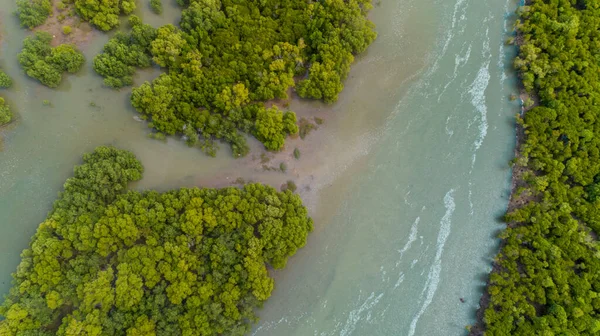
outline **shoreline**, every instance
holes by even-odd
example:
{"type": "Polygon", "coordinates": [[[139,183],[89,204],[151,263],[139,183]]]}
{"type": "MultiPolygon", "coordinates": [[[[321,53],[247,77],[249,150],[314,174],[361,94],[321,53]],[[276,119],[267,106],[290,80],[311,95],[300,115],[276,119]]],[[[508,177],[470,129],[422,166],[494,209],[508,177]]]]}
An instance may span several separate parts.
{"type": "MultiPolygon", "coordinates": [[[[522,176],[529,170],[518,162],[522,157],[520,148],[525,142],[526,137],[525,128],[515,118],[515,146],[513,152],[513,161],[510,162],[512,173],[511,172],[510,195],[504,215],[511,213],[516,210],[529,203],[533,198],[529,195],[517,194],[520,188],[527,185],[522,176]]],[[[505,239],[500,239],[498,251],[494,257],[492,265],[492,269],[487,275],[484,291],[479,301],[479,307],[476,312],[476,322],[472,325],[467,327],[469,336],[483,336],[486,330],[485,317],[485,312],[489,306],[490,300],[489,288],[491,274],[503,271],[496,260],[505,245],[505,239]]],[[[518,96],[520,100],[521,110],[518,116],[523,119],[528,111],[538,106],[540,102],[539,97],[533,93],[528,93],[522,83],[519,71],[515,70],[518,82],[517,84],[518,96]],[[527,107],[525,105],[526,99],[531,99],[534,103],[527,107]]],[[[515,34],[514,45],[517,49],[517,53],[515,57],[519,55],[519,50],[523,43],[523,35],[515,26],[515,34]]],[[[518,16],[519,9],[527,4],[525,0],[520,0],[514,14],[518,16]]],[[[507,222],[503,221],[506,226],[502,231],[503,232],[508,228],[515,226],[513,222],[507,222]]],[[[514,58],[511,60],[514,65],[514,58]]]]}

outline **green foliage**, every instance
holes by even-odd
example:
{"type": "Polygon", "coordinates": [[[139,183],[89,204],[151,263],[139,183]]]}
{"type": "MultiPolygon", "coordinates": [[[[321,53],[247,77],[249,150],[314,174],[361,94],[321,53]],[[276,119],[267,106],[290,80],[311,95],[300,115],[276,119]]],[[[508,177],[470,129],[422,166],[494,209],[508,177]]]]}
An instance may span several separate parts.
{"type": "MultiPolygon", "coordinates": [[[[235,156],[244,156],[249,150],[242,132],[256,136],[270,151],[282,149],[286,135],[297,133],[296,118],[293,112],[282,113],[275,109],[265,109],[260,102],[287,98],[289,89],[296,85],[294,78],[303,78],[298,85],[298,93],[302,96],[333,102],[343,87],[342,82],[346,77],[355,54],[363,52],[376,36],[373,25],[366,17],[371,7],[370,0],[335,0],[318,2],[269,0],[264,1],[194,0],[180,2],[185,6],[179,26],[167,25],[159,28],[149,48],[145,45],[140,49],[158,65],[169,70],[150,83],[146,82],[132,91],[132,105],[141,113],[149,117],[157,130],[169,135],[184,133],[184,126],[190,125],[200,133],[202,146],[212,153],[214,140],[222,140],[230,144],[235,156]]],[[[131,84],[130,77],[136,64],[122,61],[126,54],[108,52],[105,48],[102,66],[95,67],[108,86],[119,87],[131,84]]]]}
{"type": "Polygon", "coordinates": [[[23,43],[23,50],[18,55],[19,62],[28,76],[38,79],[43,84],[49,87],[57,87],[62,80],[62,76],[63,72],[75,73],[79,70],[85,61],[82,53],[74,45],[62,44],[53,48],[50,44],[52,37],[48,32],[35,32],[35,35],[26,38],[23,43]]]}
{"type": "Polygon", "coordinates": [[[287,164],[285,162],[281,162],[280,165],[280,169],[283,173],[287,172],[287,164]]]}
{"type": "Polygon", "coordinates": [[[317,126],[308,121],[306,118],[302,118],[299,123],[299,135],[301,139],[304,139],[312,130],[317,129],[317,126]]]}
{"type": "Polygon", "coordinates": [[[301,153],[299,149],[297,148],[295,148],[293,152],[294,157],[295,159],[299,159],[301,155],[301,153]]]}
{"type": "Polygon", "coordinates": [[[127,190],[128,182],[140,180],[143,170],[139,161],[129,152],[109,147],[99,147],[93,153],[85,155],[83,164],[75,168],[74,176],[66,181],[64,188],[48,217],[40,225],[14,274],[14,285],[0,311],[6,319],[0,322],[0,335],[244,335],[256,319],[255,310],[270,296],[274,283],[267,271],[267,264],[275,268],[284,268],[287,259],[306,243],[307,234],[312,230],[312,222],[298,195],[289,191],[279,192],[270,187],[258,184],[247,184],[241,189],[232,187],[221,189],[181,189],[163,193],[153,191],[141,192],[127,190]]]}
{"type": "Polygon", "coordinates": [[[12,87],[12,80],[5,72],[0,69],[0,88],[9,88],[11,85],[12,87]]]}
{"type": "Polygon", "coordinates": [[[52,103],[48,100],[43,100],[42,102],[44,106],[50,106],[51,104],[52,103]]]}
{"type": "Polygon", "coordinates": [[[72,33],[72,28],[69,26],[63,26],[62,28],[63,34],[68,35],[72,33]]]}
{"type": "Polygon", "coordinates": [[[10,122],[11,121],[13,116],[11,111],[9,107],[6,103],[4,99],[5,98],[0,97],[0,126],[1,126],[10,122]]]}
{"type": "Polygon", "coordinates": [[[17,0],[17,9],[16,13],[21,23],[21,26],[29,28],[33,28],[43,24],[52,12],[52,0],[17,0]]]}
{"type": "Polygon", "coordinates": [[[600,175],[600,115],[600,50],[597,46],[600,39],[600,4],[594,1],[532,0],[520,10],[521,20],[517,27],[521,35],[522,44],[514,65],[519,71],[525,88],[540,98],[540,105],[526,112],[524,120],[518,120],[524,127],[526,136],[524,144],[520,147],[521,157],[516,164],[526,165],[527,172],[522,177],[528,188],[521,196],[525,204],[505,216],[510,225],[501,237],[504,241],[487,289],[490,299],[484,317],[487,335],[597,335],[600,331],[600,257],[597,237],[600,232],[600,204],[598,198],[600,175]]]}
{"type": "Polygon", "coordinates": [[[290,180],[289,179],[286,183],[281,186],[281,190],[284,191],[288,191],[295,192],[297,188],[297,187],[294,181],[290,180]]]}
{"type": "Polygon", "coordinates": [[[133,84],[133,76],[136,67],[143,68],[149,67],[152,63],[149,53],[151,42],[155,39],[157,34],[156,29],[147,24],[142,24],[138,17],[133,16],[129,19],[132,26],[131,32],[128,35],[121,32],[116,33],[103,48],[103,52],[94,58],[94,70],[99,74],[104,77],[104,84],[109,87],[118,88],[133,84]]]}
{"type": "Polygon", "coordinates": [[[163,6],[161,0],[150,0],[150,5],[153,12],[157,14],[161,14],[163,10],[163,6]]]}
{"type": "Polygon", "coordinates": [[[84,20],[89,22],[100,30],[107,31],[112,29],[119,25],[119,14],[130,15],[136,7],[134,0],[75,0],[75,7],[80,17],[84,20]]]}
{"type": "Polygon", "coordinates": [[[255,126],[253,132],[257,139],[263,143],[268,150],[279,150],[284,146],[285,135],[297,133],[298,129],[295,123],[296,119],[295,114],[288,112],[282,113],[275,105],[271,108],[267,109],[263,107],[258,107],[257,112],[255,126]]]}

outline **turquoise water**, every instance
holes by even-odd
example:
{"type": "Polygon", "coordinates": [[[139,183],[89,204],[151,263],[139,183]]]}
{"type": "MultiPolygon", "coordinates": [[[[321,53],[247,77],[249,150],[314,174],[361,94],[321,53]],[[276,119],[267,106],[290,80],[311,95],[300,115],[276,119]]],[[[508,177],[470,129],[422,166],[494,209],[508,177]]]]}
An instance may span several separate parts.
{"type": "MultiPolygon", "coordinates": [[[[145,124],[136,120],[128,100],[129,88],[118,92],[102,87],[101,79],[92,71],[90,60],[99,52],[109,36],[97,33],[83,47],[88,61],[83,72],[67,78],[58,90],[50,90],[25,77],[15,58],[27,33],[10,13],[15,10],[14,0],[0,0],[3,38],[0,53],[0,66],[14,78],[16,86],[2,93],[19,116],[14,126],[0,130],[5,149],[0,154],[0,292],[6,293],[20,253],[51,206],[56,195],[83,153],[106,143],[132,150],[146,166],[144,179],[133,186],[138,189],[155,188],[161,190],[183,186],[224,186],[239,177],[278,186],[287,180],[295,180],[316,224],[307,246],[291,259],[287,269],[275,273],[276,289],[260,314],[262,319],[253,331],[253,335],[452,335],[464,333],[466,324],[473,323],[478,301],[497,246],[496,233],[502,227],[496,218],[504,212],[508,198],[510,173],[508,166],[514,144],[513,117],[519,107],[506,99],[514,88],[515,78],[505,70],[511,51],[501,46],[508,26],[506,14],[515,8],[514,2],[490,1],[383,0],[371,13],[380,36],[364,55],[358,57],[338,103],[329,106],[316,102],[294,101],[290,107],[305,117],[320,116],[326,123],[303,140],[290,139],[286,151],[273,156],[269,165],[278,166],[280,161],[288,162],[288,173],[261,170],[260,147],[254,140],[250,157],[234,161],[225,146],[213,160],[173,138],[163,142],[148,139],[145,124]],[[290,150],[301,147],[302,159],[293,160],[290,150]],[[41,105],[46,98],[53,106],[41,105]]],[[[179,12],[173,4],[166,3],[165,15],[155,17],[143,3],[138,13],[152,25],[176,22],[179,12]]],[[[158,75],[158,69],[139,73],[136,83],[158,75]]]]}
{"type": "MultiPolygon", "coordinates": [[[[323,230],[316,235],[287,270],[279,274],[276,292],[262,314],[263,321],[255,330],[254,335],[457,335],[466,333],[465,326],[473,323],[480,296],[497,247],[496,234],[502,227],[496,218],[504,213],[509,194],[510,171],[507,162],[511,159],[514,142],[513,116],[519,109],[507,99],[514,86],[514,78],[506,72],[506,59],[512,52],[503,47],[506,14],[515,4],[495,1],[458,1],[452,2],[428,1],[384,2],[375,19],[380,28],[397,21],[409,25],[399,18],[436,16],[437,41],[417,79],[389,110],[389,117],[379,131],[380,137],[373,146],[362,174],[354,176],[340,208],[323,230]]],[[[379,43],[390,43],[395,39],[393,31],[381,30],[379,43]]]]}

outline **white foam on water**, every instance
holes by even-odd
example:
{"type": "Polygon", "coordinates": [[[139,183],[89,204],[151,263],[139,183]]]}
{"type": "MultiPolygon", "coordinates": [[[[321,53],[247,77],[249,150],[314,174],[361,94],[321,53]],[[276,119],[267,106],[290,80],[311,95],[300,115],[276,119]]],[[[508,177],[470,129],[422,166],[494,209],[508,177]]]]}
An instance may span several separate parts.
{"type": "Polygon", "coordinates": [[[404,280],[405,276],[403,272],[400,272],[399,277],[397,281],[394,286],[394,289],[397,289],[404,280]]]}
{"type": "Polygon", "coordinates": [[[450,136],[451,138],[454,133],[454,131],[449,128],[449,123],[451,119],[451,116],[448,116],[446,120],[445,127],[445,131],[448,136],[449,134],[449,138],[450,136]]]}
{"type": "Polygon", "coordinates": [[[414,268],[415,264],[416,265],[418,261],[418,259],[414,259],[411,264],[411,269],[414,268]]]}
{"type": "Polygon", "coordinates": [[[447,32],[442,49],[438,57],[426,75],[428,76],[433,73],[438,69],[439,62],[445,55],[451,42],[454,37],[453,31],[458,23],[466,19],[466,17],[464,14],[468,5],[467,0],[458,0],[454,6],[452,17],[451,26],[447,31],[447,32]],[[459,14],[459,10],[461,10],[460,17],[459,14]],[[462,5],[467,4],[464,6],[462,5]]]}
{"type": "Polygon", "coordinates": [[[438,234],[436,246],[436,253],[434,261],[430,269],[424,289],[426,292],[426,296],[422,306],[415,316],[413,318],[410,325],[408,336],[412,336],[415,335],[416,327],[419,320],[431,303],[438,287],[442,265],[441,257],[442,257],[444,247],[451,230],[451,219],[456,207],[453,195],[454,193],[454,189],[450,189],[444,196],[444,204],[446,211],[440,222],[441,226],[438,234]]]}
{"type": "Polygon", "coordinates": [[[302,314],[288,318],[288,316],[285,316],[281,318],[277,321],[270,322],[266,322],[260,325],[252,334],[252,336],[256,335],[258,333],[262,330],[268,330],[273,328],[280,324],[282,324],[286,323],[289,325],[294,324],[298,324],[301,319],[302,319],[309,314],[307,312],[303,312],[302,314]]]}
{"type": "Polygon", "coordinates": [[[489,32],[489,27],[486,31],[486,37],[483,43],[482,55],[485,60],[482,66],[481,66],[475,79],[471,85],[469,91],[468,91],[471,96],[471,103],[479,114],[478,118],[479,123],[478,127],[479,133],[474,143],[474,151],[472,159],[471,171],[476,161],[476,153],[482,145],[484,140],[487,135],[488,127],[486,97],[485,92],[489,84],[490,78],[490,73],[489,68],[491,60],[491,56],[489,32]]]}
{"type": "Polygon", "coordinates": [[[344,326],[339,335],[344,336],[351,335],[355,329],[357,324],[361,319],[361,315],[365,312],[369,313],[374,306],[378,304],[380,300],[383,296],[383,292],[376,296],[373,291],[368,298],[361,304],[361,306],[353,310],[348,313],[348,317],[344,326]]]}
{"type": "Polygon", "coordinates": [[[470,210],[470,215],[473,215],[474,213],[474,206],[472,200],[472,183],[470,180],[469,183],[468,198],[470,210]]]}
{"type": "Polygon", "coordinates": [[[455,55],[455,64],[452,76],[450,80],[446,83],[438,96],[438,100],[437,98],[438,103],[440,102],[442,97],[446,91],[448,87],[452,84],[457,77],[458,75],[458,70],[466,65],[470,57],[472,46],[470,43],[464,55],[458,54],[455,55]]]}
{"type": "Polygon", "coordinates": [[[502,85],[507,78],[505,66],[505,56],[504,51],[506,47],[504,42],[504,38],[506,38],[509,32],[508,17],[511,13],[509,9],[511,0],[507,0],[505,3],[504,8],[503,33],[502,35],[503,39],[501,39],[499,47],[499,54],[498,66],[501,73],[500,82],[502,85]]]}
{"type": "Polygon", "coordinates": [[[400,255],[398,261],[396,262],[396,266],[398,266],[403,255],[411,246],[413,242],[417,239],[417,235],[418,225],[420,221],[420,217],[417,217],[411,226],[409,235],[408,240],[402,249],[398,250],[398,251],[400,255]]]}
{"type": "Polygon", "coordinates": [[[411,193],[411,190],[407,190],[409,191],[405,193],[404,198],[404,203],[412,208],[414,208],[414,204],[411,203],[408,199],[411,193]]]}
{"type": "Polygon", "coordinates": [[[383,265],[381,265],[380,268],[381,280],[382,282],[386,282],[389,281],[389,277],[386,277],[387,273],[385,270],[383,265]]]}

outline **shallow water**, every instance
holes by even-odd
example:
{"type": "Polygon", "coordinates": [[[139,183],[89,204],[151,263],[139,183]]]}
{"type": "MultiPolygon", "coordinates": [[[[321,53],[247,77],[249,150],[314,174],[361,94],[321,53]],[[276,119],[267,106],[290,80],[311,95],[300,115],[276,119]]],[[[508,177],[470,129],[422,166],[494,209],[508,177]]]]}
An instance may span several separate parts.
{"type": "MultiPolygon", "coordinates": [[[[384,2],[372,14],[380,32],[379,46],[389,51],[395,42],[410,41],[411,45],[393,51],[401,54],[417,45],[426,45],[429,41],[411,37],[414,33],[424,29],[436,30],[436,41],[427,54],[426,64],[406,93],[394,97],[394,103],[380,105],[371,100],[372,109],[386,108],[389,115],[374,144],[361,172],[351,177],[339,209],[286,270],[278,274],[276,291],[262,314],[262,323],[255,328],[254,335],[457,335],[466,333],[465,326],[474,323],[475,313],[497,246],[495,235],[502,227],[497,219],[505,210],[509,194],[510,171],[507,162],[511,159],[514,142],[513,116],[518,110],[517,104],[507,101],[516,80],[506,69],[511,50],[502,46],[507,23],[507,14],[516,4],[493,1],[407,1],[398,3],[384,2]]],[[[386,63],[390,71],[403,65],[396,63],[386,63]]]]}
{"type": "MultiPolygon", "coordinates": [[[[146,168],[143,180],[135,184],[134,188],[163,190],[183,186],[224,186],[239,178],[278,185],[293,178],[317,223],[307,247],[291,260],[287,269],[276,273],[276,291],[260,313],[262,320],[255,328],[254,335],[458,335],[472,320],[496,244],[493,233],[502,227],[494,219],[503,212],[507,201],[509,172],[507,164],[514,144],[512,118],[518,107],[506,101],[515,79],[505,73],[503,41],[505,13],[512,9],[513,3],[421,0],[380,1],[371,14],[380,38],[356,61],[339,102],[330,106],[316,102],[293,101],[291,108],[306,117],[320,116],[326,123],[303,140],[289,139],[286,152],[274,156],[269,165],[278,166],[280,161],[288,162],[288,173],[261,170],[259,145],[253,140],[250,157],[236,161],[224,145],[217,158],[210,158],[174,139],[164,142],[148,139],[146,124],[136,121],[128,100],[129,88],[118,92],[102,87],[102,81],[92,70],[91,59],[99,52],[109,36],[98,33],[84,48],[88,63],[80,74],[68,77],[57,91],[48,89],[25,77],[15,59],[27,31],[18,28],[13,0],[0,0],[3,39],[0,51],[0,66],[14,78],[15,87],[2,92],[19,116],[15,126],[0,131],[4,139],[4,152],[0,153],[0,292],[6,293],[20,253],[50,208],[58,191],[83,153],[99,145],[110,144],[134,151],[146,168]],[[289,159],[294,147],[302,148],[301,160],[289,159]],[[52,106],[41,105],[46,98],[52,106]]],[[[162,16],[154,16],[142,2],[140,14],[146,22],[156,25],[178,22],[179,10],[170,2],[162,16]]],[[[141,71],[135,82],[152,79],[158,70],[141,71]]]]}

